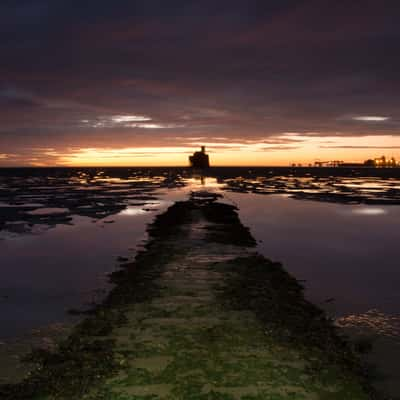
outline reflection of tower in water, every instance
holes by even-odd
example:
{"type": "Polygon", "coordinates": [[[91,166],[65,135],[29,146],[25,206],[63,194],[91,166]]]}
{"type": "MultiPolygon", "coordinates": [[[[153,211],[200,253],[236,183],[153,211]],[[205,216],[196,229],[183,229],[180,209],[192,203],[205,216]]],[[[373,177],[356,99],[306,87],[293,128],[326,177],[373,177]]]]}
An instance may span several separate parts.
{"type": "Polygon", "coordinates": [[[194,181],[195,184],[198,185],[200,183],[201,186],[205,186],[207,182],[207,179],[205,175],[200,172],[196,172],[192,174],[191,177],[194,181]]]}

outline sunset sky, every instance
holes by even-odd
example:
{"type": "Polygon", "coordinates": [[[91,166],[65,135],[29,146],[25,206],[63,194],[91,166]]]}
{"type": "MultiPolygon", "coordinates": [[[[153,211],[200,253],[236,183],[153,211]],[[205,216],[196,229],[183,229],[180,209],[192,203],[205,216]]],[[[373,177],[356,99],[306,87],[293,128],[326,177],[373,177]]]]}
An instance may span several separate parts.
{"type": "Polygon", "coordinates": [[[213,165],[288,165],[292,163],[313,163],[316,159],[355,161],[382,155],[400,157],[400,9],[398,1],[376,0],[352,1],[322,0],[287,1],[245,0],[143,0],[139,1],[1,0],[0,8],[0,166],[187,165],[187,156],[201,145],[206,145],[213,165]]]}

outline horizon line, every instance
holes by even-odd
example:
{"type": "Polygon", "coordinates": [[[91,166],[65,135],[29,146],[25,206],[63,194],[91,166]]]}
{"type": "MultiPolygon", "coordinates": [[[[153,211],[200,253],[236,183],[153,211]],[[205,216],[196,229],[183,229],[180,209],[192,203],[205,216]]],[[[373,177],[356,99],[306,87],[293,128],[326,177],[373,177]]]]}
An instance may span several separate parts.
{"type": "MultiPolygon", "coordinates": [[[[355,162],[347,164],[354,164],[357,166],[326,166],[304,165],[217,165],[211,166],[204,170],[215,168],[289,168],[322,169],[328,169],[333,168],[337,169],[344,168],[350,168],[391,169],[400,168],[400,167],[374,167],[355,162]]],[[[45,166],[25,165],[21,165],[17,166],[0,166],[0,169],[35,168],[39,169],[52,168],[185,168],[189,169],[198,170],[198,169],[188,166],[178,165],[174,166],[166,165],[153,165],[149,166],[143,165],[142,166],[138,165],[123,165],[119,166],[113,165],[81,165],[73,166],[69,165],[65,166],[61,165],[49,165],[45,166]]]]}

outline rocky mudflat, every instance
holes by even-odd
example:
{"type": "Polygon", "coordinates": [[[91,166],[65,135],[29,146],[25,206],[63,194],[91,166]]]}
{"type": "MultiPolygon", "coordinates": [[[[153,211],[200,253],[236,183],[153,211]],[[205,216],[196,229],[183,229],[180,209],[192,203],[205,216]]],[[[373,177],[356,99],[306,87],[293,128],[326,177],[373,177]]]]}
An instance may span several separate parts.
{"type": "Polygon", "coordinates": [[[72,334],[55,349],[34,351],[28,361],[35,366],[22,384],[4,385],[0,388],[1,399],[92,399],[123,400],[222,399],[226,400],[305,399],[355,400],[372,398],[367,381],[363,377],[357,356],[344,341],[322,311],[304,299],[302,286],[278,264],[268,260],[253,251],[255,243],[248,229],[241,224],[235,207],[203,194],[199,196],[192,194],[191,200],[175,203],[148,227],[149,241],[133,263],[125,263],[109,277],[115,285],[105,301],[75,328],[72,334]]]}

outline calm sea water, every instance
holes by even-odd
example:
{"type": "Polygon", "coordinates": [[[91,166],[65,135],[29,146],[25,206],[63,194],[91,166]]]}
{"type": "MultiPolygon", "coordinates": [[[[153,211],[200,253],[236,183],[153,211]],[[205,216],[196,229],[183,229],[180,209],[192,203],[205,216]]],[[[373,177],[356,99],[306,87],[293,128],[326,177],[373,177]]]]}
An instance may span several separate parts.
{"type": "Polygon", "coordinates": [[[118,265],[118,257],[131,259],[146,237],[145,230],[156,214],[163,211],[176,200],[186,199],[191,190],[212,190],[222,192],[225,201],[238,205],[242,222],[248,226],[259,243],[258,248],[266,257],[282,262],[287,270],[305,284],[307,298],[325,309],[346,333],[367,335],[375,345],[367,361],[374,363],[384,377],[376,384],[390,393],[400,395],[397,361],[400,356],[400,249],[398,245],[400,214],[400,179],[393,175],[363,176],[364,171],[301,171],[269,169],[229,169],[211,170],[208,177],[193,176],[187,169],[154,169],[104,169],[0,170],[0,340],[5,343],[42,326],[69,319],[65,310],[84,307],[102,297],[108,289],[106,275],[118,265]]]}

